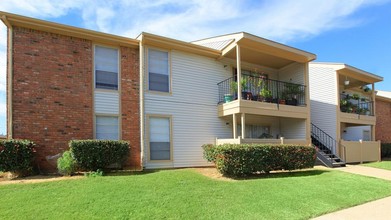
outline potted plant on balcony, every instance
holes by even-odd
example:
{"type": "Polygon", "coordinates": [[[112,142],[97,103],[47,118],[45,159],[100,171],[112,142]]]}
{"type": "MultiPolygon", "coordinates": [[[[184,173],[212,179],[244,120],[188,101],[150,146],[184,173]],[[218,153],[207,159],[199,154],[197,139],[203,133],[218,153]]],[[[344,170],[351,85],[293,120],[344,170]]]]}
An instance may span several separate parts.
{"type": "Polygon", "coordinates": [[[340,108],[342,112],[346,112],[349,113],[353,112],[353,109],[352,104],[349,100],[345,98],[346,99],[341,99],[340,102],[340,108]]]}
{"type": "Polygon", "coordinates": [[[352,99],[357,100],[361,99],[360,98],[360,96],[356,93],[355,93],[352,95],[352,99]]]}
{"type": "Polygon", "coordinates": [[[237,98],[237,82],[233,81],[231,81],[230,86],[230,93],[224,94],[224,103],[226,103],[230,102],[235,99],[237,98]]]}
{"type": "Polygon", "coordinates": [[[357,111],[358,114],[363,115],[369,115],[369,109],[364,107],[365,108],[359,108],[357,111]]]}
{"type": "Polygon", "coordinates": [[[261,90],[259,96],[260,94],[261,101],[266,102],[270,102],[268,103],[272,102],[272,93],[265,85],[261,90]]]}
{"type": "Polygon", "coordinates": [[[251,87],[250,90],[255,93],[253,94],[252,95],[252,99],[253,101],[257,101],[260,100],[260,96],[259,96],[258,92],[257,92],[260,87],[261,84],[262,86],[263,78],[259,77],[254,77],[250,79],[250,83],[251,87]]]}
{"type": "Polygon", "coordinates": [[[297,97],[302,95],[303,93],[304,95],[304,91],[301,89],[299,84],[287,83],[285,86],[285,92],[284,90],[286,97],[286,104],[288,105],[292,105],[296,106],[298,103],[297,97]]]}
{"type": "Polygon", "coordinates": [[[369,92],[372,90],[367,86],[366,85],[361,87],[364,92],[369,92]]]}
{"type": "Polygon", "coordinates": [[[248,82],[246,78],[242,78],[240,81],[241,85],[242,93],[241,91],[242,95],[242,99],[247,100],[251,100],[252,97],[252,93],[247,91],[248,87],[248,82]]]}
{"type": "Polygon", "coordinates": [[[278,101],[279,104],[281,104],[285,105],[286,103],[287,96],[286,92],[282,92],[282,94],[278,101]]]}

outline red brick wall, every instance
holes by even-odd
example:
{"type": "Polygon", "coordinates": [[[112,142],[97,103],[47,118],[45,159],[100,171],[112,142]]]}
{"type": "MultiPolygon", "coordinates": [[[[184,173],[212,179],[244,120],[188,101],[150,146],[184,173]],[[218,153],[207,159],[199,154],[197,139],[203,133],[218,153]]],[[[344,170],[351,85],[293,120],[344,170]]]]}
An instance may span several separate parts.
{"type": "Polygon", "coordinates": [[[55,171],[56,167],[46,161],[45,156],[58,154],[68,149],[68,141],[74,139],[91,139],[93,135],[93,113],[92,90],[92,41],[28,29],[15,27],[13,35],[13,86],[12,90],[13,138],[33,140],[37,145],[37,161],[42,171],[55,171]]]}
{"type": "MultiPolygon", "coordinates": [[[[68,141],[74,139],[93,139],[93,119],[94,115],[93,102],[93,41],[18,27],[14,27],[13,40],[13,83],[12,96],[13,138],[33,140],[37,145],[37,156],[36,160],[42,172],[56,172],[56,167],[45,159],[46,156],[60,153],[68,149],[68,141]]],[[[121,46],[121,80],[122,92],[121,96],[122,116],[122,139],[130,141],[132,147],[130,159],[127,163],[127,167],[134,169],[141,169],[140,156],[139,103],[139,94],[138,90],[139,78],[138,49],[132,49],[121,46]]]]}
{"type": "Polygon", "coordinates": [[[122,133],[122,139],[130,142],[131,148],[130,157],[125,165],[129,168],[138,170],[141,169],[140,138],[140,126],[139,103],[139,53],[138,49],[134,49],[123,47],[120,48],[121,60],[121,105],[122,133]]]}
{"type": "Polygon", "coordinates": [[[375,132],[376,140],[381,140],[382,143],[391,143],[391,102],[382,101],[377,99],[376,102],[376,125],[375,132]]]}

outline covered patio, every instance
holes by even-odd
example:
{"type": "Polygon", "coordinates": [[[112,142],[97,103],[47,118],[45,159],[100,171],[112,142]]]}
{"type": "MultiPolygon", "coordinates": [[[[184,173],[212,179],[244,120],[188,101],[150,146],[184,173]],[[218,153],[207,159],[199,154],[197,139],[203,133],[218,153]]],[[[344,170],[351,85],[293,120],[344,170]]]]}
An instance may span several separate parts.
{"type": "Polygon", "coordinates": [[[231,125],[232,131],[232,138],[216,139],[216,144],[223,144],[227,143],[238,144],[248,143],[289,144],[293,144],[310,145],[310,139],[307,135],[306,119],[283,117],[267,116],[263,115],[249,114],[242,113],[240,114],[234,114],[231,116],[226,116],[223,118],[227,124],[231,125]]]}

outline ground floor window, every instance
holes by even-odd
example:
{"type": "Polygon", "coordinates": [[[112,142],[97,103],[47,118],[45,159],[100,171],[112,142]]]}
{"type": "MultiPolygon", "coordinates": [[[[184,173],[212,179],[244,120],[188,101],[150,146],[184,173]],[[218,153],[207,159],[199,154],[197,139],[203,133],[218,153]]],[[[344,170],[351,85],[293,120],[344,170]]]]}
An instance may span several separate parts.
{"type": "Polygon", "coordinates": [[[96,125],[96,139],[109,140],[119,140],[119,121],[118,116],[96,116],[96,121],[95,119],[96,125]]]}
{"type": "Polygon", "coordinates": [[[149,119],[149,160],[171,160],[171,118],[162,116],[163,117],[158,117],[151,116],[149,119]]]}

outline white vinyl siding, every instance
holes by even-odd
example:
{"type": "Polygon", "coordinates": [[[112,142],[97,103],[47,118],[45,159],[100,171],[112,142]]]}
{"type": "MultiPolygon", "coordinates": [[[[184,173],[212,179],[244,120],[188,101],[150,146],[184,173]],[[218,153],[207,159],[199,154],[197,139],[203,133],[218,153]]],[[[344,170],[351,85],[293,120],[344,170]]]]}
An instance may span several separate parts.
{"type": "Polygon", "coordinates": [[[297,84],[305,85],[305,80],[304,76],[305,72],[305,67],[304,69],[305,64],[299,63],[295,63],[288,65],[280,69],[278,74],[279,76],[279,80],[282,81],[287,82],[291,82],[297,84]]]}
{"type": "Polygon", "coordinates": [[[337,109],[338,101],[337,86],[337,82],[336,73],[334,69],[329,67],[325,67],[309,64],[309,81],[310,87],[311,113],[311,122],[327,133],[336,140],[337,138],[337,109]]]}
{"type": "Polygon", "coordinates": [[[213,59],[199,56],[177,51],[171,51],[172,96],[163,96],[153,93],[145,93],[145,114],[172,115],[172,162],[161,162],[145,163],[146,168],[180,167],[195,166],[204,166],[209,165],[203,157],[201,145],[209,143],[214,144],[217,137],[220,138],[230,138],[232,134],[231,125],[227,124],[223,119],[218,118],[217,112],[218,92],[217,83],[222,81],[232,76],[231,68],[227,67],[225,69],[223,64],[213,59]]]}
{"type": "Polygon", "coordinates": [[[281,125],[280,130],[281,128],[281,136],[282,136],[286,139],[306,139],[306,120],[301,119],[287,118],[282,118],[280,121],[281,125]]]}
{"type": "Polygon", "coordinates": [[[148,81],[149,79],[148,87],[150,91],[169,92],[170,92],[170,85],[169,56],[168,52],[159,50],[149,49],[148,52],[148,81]]]}
{"type": "Polygon", "coordinates": [[[149,144],[150,160],[170,160],[171,158],[170,154],[171,156],[170,129],[170,118],[158,117],[150,117],[149,120],[149,144]]]}
{"type": "Polygon", "coordinates": [[[118,51],[117,49],[98,46],[95,46],[95,54],[94,58],[95,70],[95,88],[103,89],[118,90],[118,72],[119,68],[118,61],[118,51]]]}
{"type": "Polygon", "coordinates": [[[118,117],[108,116],[96,116],[96,139],[109,140],[118,140],[119,138],[119,124],[118,117]]]}
{"type": "Polygon", "coordinates": [[[115,92],[114,92],[95,91],[94,97],[95,99],[95,104],[94,102],[95,108],[95,113],[102,114],[119,114],[119,94],[115,92]]]}

